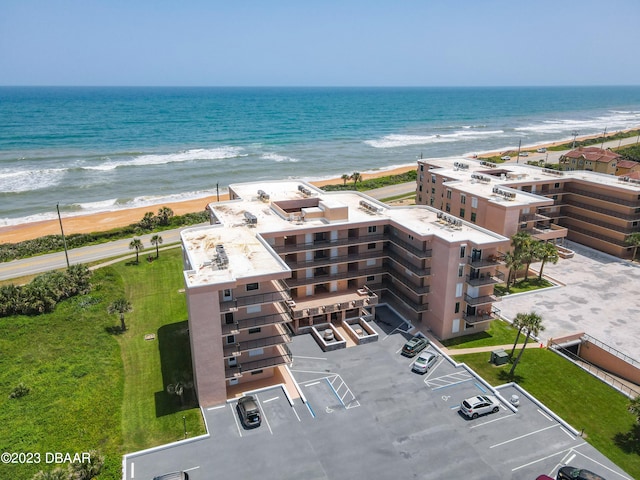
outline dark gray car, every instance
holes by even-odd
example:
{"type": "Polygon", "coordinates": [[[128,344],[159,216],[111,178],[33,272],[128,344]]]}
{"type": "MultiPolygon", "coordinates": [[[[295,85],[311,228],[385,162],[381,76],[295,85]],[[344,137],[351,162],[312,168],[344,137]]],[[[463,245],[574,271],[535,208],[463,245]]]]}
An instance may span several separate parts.
{"type": "Polygon", "coordinates": [[[242,424],[247,428],[254,428],[260,426],[261,420],[260,411],[255,397],[248,395],[240,398],[237,404],[237,408],[242,424]]]}

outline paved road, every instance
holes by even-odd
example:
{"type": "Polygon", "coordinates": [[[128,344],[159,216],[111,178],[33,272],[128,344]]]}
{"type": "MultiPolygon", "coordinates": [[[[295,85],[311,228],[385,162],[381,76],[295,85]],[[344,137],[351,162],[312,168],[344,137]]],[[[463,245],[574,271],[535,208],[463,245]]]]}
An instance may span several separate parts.
{"type": "MultiPolygon", "coordinates": [[[[66,267],[66,261],[64,252],[54,253],[0,264],[0,280],[7,280],[13,278],[41,273],[66,267]]],[[[69,264],[88,263],[132,253],[129,247],[130,239],[116,241],[69,250],[69,264]]],[[[180,238],[179,233],[181,229],[162,231],[160,235],[163,239],[163,245],[179,242],[180,238]]],[[[154,234],[139,236],[145,248],[155,248],[150,244],[150,239],[154,234]]]]}

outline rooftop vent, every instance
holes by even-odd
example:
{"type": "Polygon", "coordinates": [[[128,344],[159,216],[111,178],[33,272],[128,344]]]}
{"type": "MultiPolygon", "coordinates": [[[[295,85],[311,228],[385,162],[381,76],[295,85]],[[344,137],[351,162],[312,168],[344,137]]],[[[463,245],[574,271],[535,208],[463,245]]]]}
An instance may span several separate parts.
{"type": "Polygon", "coordinates": [[[258,197],[261,201],[266,202],[267,202],[270,200],[270,196],[265,192],[262,190],[258,190],[258,197]]]}
{"type": "Polygon", "coordinates": [[[229,264],[229,260],[223,245],[218,243],[215,247],[216,251],[216,256],[214,260],[216,265],[218,269],[226,269],[229,264]]]}
{"type": "Polygon", "coordinates": [[[303,185],[298,185],[298,191],[302,193],[303,195],[307,196],[311,196],[312,194],[311,190],[310,190],[303,185]]]}
{"type": "Polygon", "coordinates": [[[244,212],[245,222],[249,225],[256,225],[258,222],[258,218],[253,214],[250,212],[246,211],[244,212]]]}

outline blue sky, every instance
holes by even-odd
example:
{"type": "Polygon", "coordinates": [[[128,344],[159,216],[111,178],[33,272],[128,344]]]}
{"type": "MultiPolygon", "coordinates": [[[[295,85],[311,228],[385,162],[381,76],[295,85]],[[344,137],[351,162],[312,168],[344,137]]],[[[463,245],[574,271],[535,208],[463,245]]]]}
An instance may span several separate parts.
{"type": "Polygon", "coordinates": [[[331,86],[631,85],[640,84],[640,63],[637,59],[640,42],[640,0],[632,0],[391,0],[261,0],[0,0],[0,85],[331,86]]]}

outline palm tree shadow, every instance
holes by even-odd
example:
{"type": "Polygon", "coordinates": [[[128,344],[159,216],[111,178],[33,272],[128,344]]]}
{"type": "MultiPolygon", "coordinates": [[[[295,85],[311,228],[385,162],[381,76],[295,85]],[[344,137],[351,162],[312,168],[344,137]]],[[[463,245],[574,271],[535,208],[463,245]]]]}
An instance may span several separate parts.
{"type": "Polygon", "coordinates": [[[511,382],[520,383],[525,379],[522,376],[515,373],[511,375],[508,370],[503,370],[498,373],[498,379],[504,382],[511,382]]]}
{"type": "Polygon", "coordinates": [[[117,325],[119,326],[111,326],[105,327],[106,332],[113,335],[120,335],[124,333],[126,331],[124,330],[123,330],[121,326],[117,325]]]}
{"type": "Polygon", "coordinates": [[[640,454],[640,425],[638,424],[632,426],[629,432],[625,433],[620,432],[615,434],[613,438],[614,443],[623,451],[629,454],[633,453],[640,454]]]}

